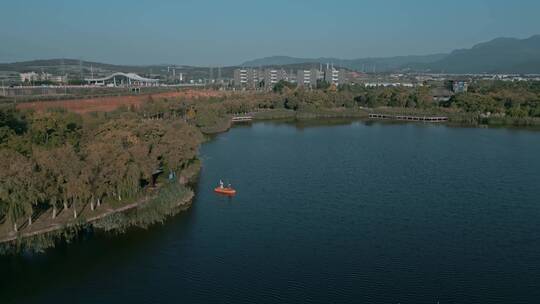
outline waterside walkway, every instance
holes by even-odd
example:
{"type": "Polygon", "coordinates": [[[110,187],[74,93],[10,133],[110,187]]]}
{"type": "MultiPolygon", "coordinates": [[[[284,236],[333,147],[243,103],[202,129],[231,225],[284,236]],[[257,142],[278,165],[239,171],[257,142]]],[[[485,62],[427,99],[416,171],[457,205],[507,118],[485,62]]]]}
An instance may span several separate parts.
{"type": "Polygon", "coordinates": [[[416,116],[400,115],[378,114],[372,113],[374,114],[369,114],[369,118],[372,119],[383,119],[390,120],[411,121],[433,122],[446,122],[448,121],[448,117],[440,116],[416,116]]]}

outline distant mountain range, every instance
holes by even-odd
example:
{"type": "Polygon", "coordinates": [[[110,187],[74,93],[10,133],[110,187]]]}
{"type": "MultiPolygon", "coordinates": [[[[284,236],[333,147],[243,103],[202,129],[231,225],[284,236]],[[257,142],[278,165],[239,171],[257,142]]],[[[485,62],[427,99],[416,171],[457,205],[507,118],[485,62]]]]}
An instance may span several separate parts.
{"type": "Polygon", "coordinates": [[[284,56],[275,56],[247,61],[241,65],[248,67],[272,66],[307,63],[314,64],[320,64],[333,63],[334,65],[359,71],[372,72],[408,71],[406,70],[440,73],[531,73],[540,73],[540,34],[525,39],[507,38],[498,38],[488,42],[478,44],[469,49],[456,50],[448,54],[439,54],[420,56],[404,56],[381,58],[342,59],[336,58],[299,58],[284,56]]]}
{"type": "MultiPolygon", "coordinates": [[[[344,59],[328,57],[316,58],[299,58],[284,56],[275,56],[252,60],[237,66],[222,67],[220,70],[222,77],[232,77],[234,69],[240,67],[281,67],[292,70],[319,66],[327,63],[357,71],[372,72],[393,72],[408,71],[463,74],[472,73],[507,73],[540,74],[540,34],[526,39],[506,38],[499,38],[483,43],[478,44],[469,49],[455,50],[448,54],[441,54],[374,58],[344,59]]],[[[0,63],[0,72],[4,71],[15,72],[42,71],[59,75],[65,73],[76,76],[82,73],[86,78],[93,73],[103,75],[114,71],[131,72],[149,75],[170,75],[167,64],[142,66],[134,65],[118,65],[69,59],[51,59],[9,63],[0,63]]],[[[207,67],[182,66],[170,65],[194,79],[209,77],[212,72],[215,78],[218,72],[216,67],[212,71],[207,67]]]]}
{"type": "Polygon", "coordinates": [[[414,70],[429,70],[435,72],[458,73],[522,73],[533,74],[540,73],[540,35],[536,35],[526,39],[504,38],[498,38],[488,42],[478,44],[470,49],[455,50],[447,56],[438,61],[427,64],[414,64],[410,66],[414,70]]]}

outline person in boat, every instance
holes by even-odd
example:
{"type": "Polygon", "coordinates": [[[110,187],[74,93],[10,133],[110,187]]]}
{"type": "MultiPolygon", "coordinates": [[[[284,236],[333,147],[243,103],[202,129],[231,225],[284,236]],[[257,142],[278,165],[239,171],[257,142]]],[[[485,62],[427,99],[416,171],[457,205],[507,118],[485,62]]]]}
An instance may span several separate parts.
{"type": "Polygon", "coordinates": [[[224,184],[222,180],[220,180],[219,183],[220,186],[219,186],[222,190],[224,188],[224,184]]]}
{"type": "Polygon", "coordinates": [[[232,189],[232,187],[230,183],[229,183],[227,187],[228,189],[232,189]]]}

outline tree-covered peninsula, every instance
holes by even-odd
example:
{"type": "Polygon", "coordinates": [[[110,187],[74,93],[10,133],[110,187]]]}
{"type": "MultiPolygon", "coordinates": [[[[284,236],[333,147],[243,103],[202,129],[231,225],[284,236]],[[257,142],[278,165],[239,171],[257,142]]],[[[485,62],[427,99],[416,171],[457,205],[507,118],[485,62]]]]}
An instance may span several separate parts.
{"type": "Polygon", "coordinates": [[[148,116],[134,109],[120,109],[111,113],[95,113],[80,115],[57,109],[40,112],[19,111],[11,107],[5,107],[0,113],[0,218],[2,238],[25,231],[31,231],[37,220],[43,225],[54,223],[64,224],[75,221],[81,216],[89,218],[106,204],[108,209],[120,208],[124,205],[140,200],[153,192],[159,192],[159,187],[166,181],[170,183],[183,178],[182,174],[192,166],[198,164],[197,151],[203,137],[198,129],[182,119],[162,119],[148,116]]]}

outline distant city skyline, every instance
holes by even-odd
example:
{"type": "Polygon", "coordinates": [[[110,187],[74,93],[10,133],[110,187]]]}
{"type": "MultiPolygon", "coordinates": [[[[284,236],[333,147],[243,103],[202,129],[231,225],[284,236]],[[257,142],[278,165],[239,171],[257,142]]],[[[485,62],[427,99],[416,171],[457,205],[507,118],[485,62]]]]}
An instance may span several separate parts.
{"type": "Polygon", "coordinates": [[[193,1],[113,1],[96,0],[92,2],[58,1],[32,1],[4,3],[0,12],[0,62],[8,62],[54,58],[71,58],[119,64],[179,64],[204,66],[235,65],[256,58],[279,55],[298,57],[335,57],[345,59],[445,53],[500,37],[524,38],[540,33],[540,19],[536,15],[540,8],[540,2],[531,0],[506,1],[500,0],[458,0],[445,2],[422,0],[408,2],[396,0],[368,1],[269,1],[193,1]]]}

